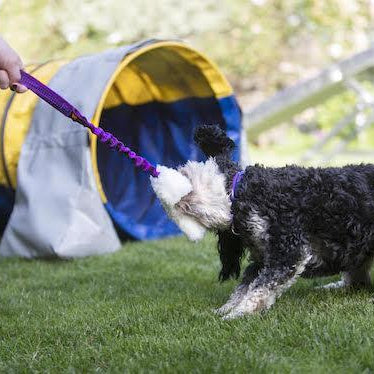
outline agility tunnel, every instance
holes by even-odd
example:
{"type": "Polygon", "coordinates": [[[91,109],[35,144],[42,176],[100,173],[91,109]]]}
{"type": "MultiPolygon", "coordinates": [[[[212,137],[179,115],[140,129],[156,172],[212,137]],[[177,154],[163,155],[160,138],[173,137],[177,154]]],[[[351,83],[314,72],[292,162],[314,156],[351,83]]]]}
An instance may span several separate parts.
{"type": "MultiPolygon", "coordinates": [[[[0,247],[0,254],[6,256],[43,257],[47,256],[74,257],[115,251],[121,246],[118,237],[143,240],[160,238],[177,234],[180,230],[168,218],[151,188],[148,175],[136,169],[127,158],[100,143],[83,128],[69,120],[40,100],[31,91],[21,95],[5,91],[0,94],[1,129],[0,134],[0,210],[3,235],[0,247]]],[[[240,159],[241,123],[241,112],[230,84],[214,64],[206,57],[183,42],[150,40],[69,61],[61,60],[28,66],[26,70],[72,103],[96,125],[108,131],[152,163],[175,167],[189,160],[203,160],[203,156],[193,143],[194,128],[202,124],[220,124],[237,145],[235,160],[240,159]]]]}

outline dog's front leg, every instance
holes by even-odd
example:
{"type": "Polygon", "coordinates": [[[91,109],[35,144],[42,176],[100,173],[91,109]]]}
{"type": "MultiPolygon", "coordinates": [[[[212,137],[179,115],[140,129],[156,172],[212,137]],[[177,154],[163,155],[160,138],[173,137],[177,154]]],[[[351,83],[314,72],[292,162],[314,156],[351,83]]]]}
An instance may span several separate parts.
{"type": "Polygon", "coordinates": [[[257,263],[253,263],[248,266],[244,272],[242,282],[237,286],[227,302],[223,306],[216,310],[217,314],[223,315],[227,313],[238,305],[243,299],[247,295],[249,285],[257,278],[259,271],[262,267],[262,264],[257,263]]]}
{"type": "Polygon", "coordinates": [[[304,256],[298,263],[291,265],[273,266],[271,267],[267,266],[260,271],[257,278],[249,285],[244,296],[241,297],[241,301],[232,308],[229,313],[224,316],[224,319],[233,319],[247,314],[251,314],[270,308],[274,303],[277,297],[279,297],[286,289],[290,287],[297,278],[303,271],[311,256],[304,256]]]}

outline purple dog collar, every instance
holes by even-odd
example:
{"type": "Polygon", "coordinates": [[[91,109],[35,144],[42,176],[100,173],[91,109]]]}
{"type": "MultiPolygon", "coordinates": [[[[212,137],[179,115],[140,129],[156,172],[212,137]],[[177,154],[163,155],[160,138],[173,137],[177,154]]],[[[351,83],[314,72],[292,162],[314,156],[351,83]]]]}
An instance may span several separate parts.
{"type": "Polygon", "coordinates": [[[233,179],[232,187],[231,191],[230,196],[231,201],[233,202],[235,199],[236,198],[235,193],[237,186],[241,180],[244,173],[244,171],[240,171],[236,173],[233,179]]]}
{"type": "Polygon", "coordinates": [[[92,133],[98,137],[99,141],[106,144],[111,148],[116,150],[121,153],[123,153],[134,162],[135,166],[147,172],[154,177],[158,177],[159,173],[151,163],[143,157],[139,156],[128,147],[118,140],[115,136],[99,127],[95,126],[90,122],[72,105],[54,91],[29,74],[21,70],[21,79],[19,83],[25,86],[50,105],[67,117],[89,129],[92,133]]]}

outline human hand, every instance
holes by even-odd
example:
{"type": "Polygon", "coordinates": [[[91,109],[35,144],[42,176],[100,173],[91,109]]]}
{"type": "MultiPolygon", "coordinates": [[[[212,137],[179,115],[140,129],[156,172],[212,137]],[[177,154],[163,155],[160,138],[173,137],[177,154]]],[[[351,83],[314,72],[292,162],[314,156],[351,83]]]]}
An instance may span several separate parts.
{"type": "Polygon", "coordinates": [[[21,71],[23,68],[23,64],[21,59],[17,53],[11,48],[5,40],[0,37],[0,89],[6,89],[10,87],[13,90],[19,93],[24,93],[27,89],[26,87],[18,83],[21,78],[21,71]]]}

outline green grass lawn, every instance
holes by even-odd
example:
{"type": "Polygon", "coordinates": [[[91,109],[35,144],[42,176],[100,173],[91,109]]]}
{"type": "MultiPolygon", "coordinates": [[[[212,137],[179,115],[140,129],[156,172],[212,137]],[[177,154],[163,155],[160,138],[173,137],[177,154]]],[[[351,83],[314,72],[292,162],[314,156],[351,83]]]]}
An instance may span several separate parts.
{"type": "Polygon", "coordinates": [[[199,244],[191,244],[184,238],[127,244],[116,254],[69,261],[28,261],[17,259],[2,259],[0,263],[1,290],[0,311],[0,372],[31,372],[168,372],[172,373],[203,372],[248,372],[317,373],[370,372],[374,369],[374,307],[371,292],[336,291],[318,290],[313,287],[331,280],[299,280],[275,305],[269,312],[232,321],[223,321],[210,311],[224,302],[236,283],[232,281],[221,285],[216,281],[219,264],[213,236],[209,236],[199,244]]]}

